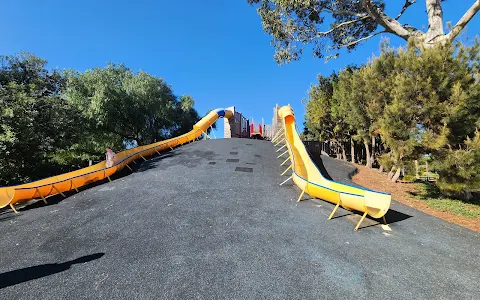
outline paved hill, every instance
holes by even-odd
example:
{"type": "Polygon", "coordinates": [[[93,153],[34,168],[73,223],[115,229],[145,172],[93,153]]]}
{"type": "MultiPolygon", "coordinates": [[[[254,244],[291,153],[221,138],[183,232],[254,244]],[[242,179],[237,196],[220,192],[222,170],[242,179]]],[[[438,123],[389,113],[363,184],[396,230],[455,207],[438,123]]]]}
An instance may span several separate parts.
{"type": "MultiPolygon", "coordinates": [[[[187,145],[144,163],[133,173],[104,184],[89,188],[51,205],[25,209],[16,217],[7,210],[0,212],[1,241],[0,292],[3,299],[62,299],[66,298],[97,299],[334,299],[479,299],[479,235],[472,231],[442,221],[396,203],[387,217],[392,231],[385,231],[373,220],[367,220],[359,232],[352,231],[360,216],[339,209],[337,219],[326,221],[334,205],[318,200],[295,202],[300,192],[297,187],[277,185],[284,180],[279,175],[283,169],[271,143],[257,140],[233,139],[202,141],[187,145]]],[[[331,178],[349,181],[348,174],[354,170],[352,165],[324,157],[323,162],[331,178]]]]}

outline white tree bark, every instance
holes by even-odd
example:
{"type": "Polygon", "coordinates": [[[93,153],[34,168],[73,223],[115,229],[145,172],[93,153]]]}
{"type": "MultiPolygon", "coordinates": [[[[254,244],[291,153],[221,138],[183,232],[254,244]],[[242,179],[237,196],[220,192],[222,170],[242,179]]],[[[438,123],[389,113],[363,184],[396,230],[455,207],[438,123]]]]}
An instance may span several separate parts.
{"type": "Polygon", "coordinates": [[[401,173],[401,168],[397,168],[397,169],[391,180],[393,183],[397,183],[396,182],[398,179],[401,173]]]}
{"type": "MultiPolygon", "coordinates": [[[[371,0],[362,0],[362,3],[369,16],[374,19],[377,23],[385,29],[385,32],[391,33],[400,37],[405,40],[413,39],[417,47],[421,50],[421,48],[429,48],[436,45],[451,42],[455,39],[478,12],[480,9],[480,0],[475,0],[471,7],[465,13],[448,34],[445,34],[443,21],[443,12],[441,0],[425,0],[428,17],[428,29],[426,33],[408,25],[402,25],[398,20],[403,13],[411,4],[406,4],[402,10],[396,18],[391,18],[382,10],[376,7],[371,0]]],[[[373,34],[370,37],[377,35],[373,34]]]]}
{"type": "Polygon", "coordinates": [[[425,45],[435,45],[435,39],[439,38],[444,35],[443,22],[443,12],[440,0],[426,0],[426,6],[428,17],[428,28],[427,32],[425,36],[425,45]]]}
{"type": "Polygon", "coordinates": [[[388,175],[387,174],[389,180],[391,180],[394,174],[395,168],[395,166],[393,166],[389,172],[388,175]]]}
{"type": "Polygon", "coordinates": [[[351,144],[351,163],[353,163],[354,165],[355,161],[355,145],[353,140],[352,137],[350,142],[351,144]]]}
{"type": "Polygon", "coordinates": [[[447,34],[446,39],[450,41],[451,41],[457,37],[458,35],[470,21],[480,9],[480,0],[476,0],[473,4],[469,9],[462,17],[452,29],[450,33],[447,34]]]}
{"type": "Polygon", "coordinates": [[[372,168],[375,161],[375,151],[376,143],[375,136],[372,136],[371,140],[372,148],[371,157],[370,162],[372,168]]]}

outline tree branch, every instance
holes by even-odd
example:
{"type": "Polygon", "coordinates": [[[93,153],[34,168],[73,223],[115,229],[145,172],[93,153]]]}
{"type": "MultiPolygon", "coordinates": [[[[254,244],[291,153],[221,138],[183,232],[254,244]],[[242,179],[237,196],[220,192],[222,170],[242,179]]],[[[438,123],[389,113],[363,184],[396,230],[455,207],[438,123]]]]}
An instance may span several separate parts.
{"type": "Polygon", "coordinates": [[[475,2],[467,11],[452,29],[447,35],[447,40],[452,40],[456,38],[459,34],[465,27],[467,24],[475,15],[480,9],[480,0],[475,0],[475,2]]]}
{"type": "Polygon", "coordinates": [[[333,28],[327,31],[323,32],[318,32],[317,35],[322,36],[326,35],[343,26],[358,22],[368,18],[371,18],[367,15],[363,17],[362,18],[353,20],[347,21],[344,22],[339,24],[333,28]]]}
{"type": "Polygon", "coordinates": [[[403,27],[397,20],[393,19],[385,14],[382,10],[378,9],[372,2],[372,0],[362,0],[363,6],[367,11],[370,16],[381,26],[385,28],[386,32],[392,33],[406,40],[415,33],[419,30],[415,30],[412,32],[403,27]]]}
{"type": "Polygon", "coordinates": [[[405,4],[404,4],[402,9],[400,13],[399,13],[395,19],[396,20],[397,20],[402,16],[409,6],[410,6],[415,3],[416,3],[417,0],[405,0],[405,4]]]}
{"type": "Polygon", "coordinates": [[[426,0],[426,6],[428,17],[428,29],[425,38],[426,43],[429,43],[438,37],[444,35],[443,22],[443,10],[441,4],[441,0],[426,0]]]}
{"type": "Polygon", "coordinates": [[[357,40],[349,43],[347,44],[339,45],[338,48],[347,47],[354,45],[362,41],[369,39],[382,33],[385,33],[389,31],[385,30],[383,31],[377,32],[370,35],[357,40]]]}
{"type": "Polygon", "coordinates": [[[333,8],[323,8],[323,10],[332,13],[330,14],[343,15],[349,15],[358,17],[362,18],[363,17],[368,16],[368,14],[361,14],[353,11],[345,10],[337,10],[333,8]]]}

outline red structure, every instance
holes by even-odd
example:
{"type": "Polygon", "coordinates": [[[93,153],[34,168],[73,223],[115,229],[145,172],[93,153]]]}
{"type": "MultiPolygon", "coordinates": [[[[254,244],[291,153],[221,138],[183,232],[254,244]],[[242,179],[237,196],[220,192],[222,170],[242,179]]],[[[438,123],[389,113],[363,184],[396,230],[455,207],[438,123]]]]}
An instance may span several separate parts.
{"type": "Polygon", "coordinates": [[[250,125],[250,138],[264,139],[263,138],[263,128],[262,124],[255,124],[252,119],[252,123],[250,125]]]}

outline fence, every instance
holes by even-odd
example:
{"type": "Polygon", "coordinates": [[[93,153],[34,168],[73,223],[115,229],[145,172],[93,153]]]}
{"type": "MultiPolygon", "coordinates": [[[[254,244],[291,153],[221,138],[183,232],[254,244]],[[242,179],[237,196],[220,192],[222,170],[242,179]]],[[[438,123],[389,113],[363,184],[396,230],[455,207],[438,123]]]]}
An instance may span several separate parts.
{"type": "MultiPolygon", "coordinates": [[[[342,158],[342,151],[338,144],[332,142],[310,141],[304,140],[303,142],[306,148],[312,157],[318,156],[322,154],[322,153],[332,157],[342,158]]],[[[366,160],[366,153],[365,148],[363,144],[355,144],[354,148],[355,154],[355,162],[362,162],[366,160]]],[[[348,161],[351,161],[351,146],[348,142],[344,144],[345,155],[348,161]]]]}

